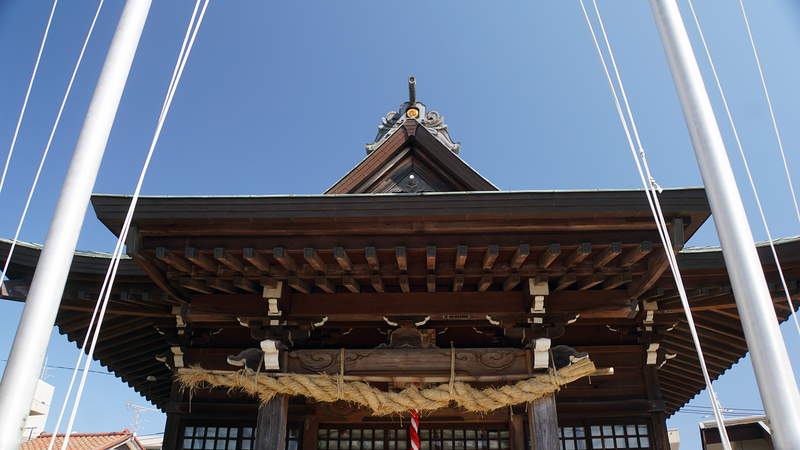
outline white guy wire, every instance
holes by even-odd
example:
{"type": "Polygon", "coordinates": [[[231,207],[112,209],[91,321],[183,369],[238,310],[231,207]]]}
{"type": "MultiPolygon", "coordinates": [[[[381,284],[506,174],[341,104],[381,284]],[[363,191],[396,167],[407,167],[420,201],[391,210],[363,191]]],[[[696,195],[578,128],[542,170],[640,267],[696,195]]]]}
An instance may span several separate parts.
{"type": "Polygon", "coordinates": [[[800,222],[800,211],[788,168],[784,151],[777,125],[772,105],[765,81],[761,65],[756,49],[746,13],[742,0],[740,0],[740,3],[751,44],[756,61],[766,98],[769,108],[779,147],[785,168],[787,177],[792,195],[797,216],[800,222]]]}
{"type": "MultiPolygon", "coordinates": [[[[719,429],[725,430],[722,420],[722,416],[716,401],[716,395],[712,388],[699,340],[675,256],[672,251],[672,244],[669,238],[660,205],[656,193],[657,185],[652,177],[647,166],[643,148],[640,146],[639,151],[646,169],[649,183],[645,180],[645,176],[641,166],[626,123],[625,118],[604,59],[582,0],[580,0],[581,5],[605,73],[614,98],[615,104],[640,175],[652,212],[657,223],[659,234],[665,246],[664,250],[670,265],[681,299],[687,318],[687,323],[691,332],[703,374],[711,399],[719,429]]],[[[630,110],[613,56],[596,3],[593,0],[598,19],[601,27],[618,81],[634,131],[636,130],[634,121],[630,110]]],[[[726,432],[721,433],[724,449],[730,450],[730,444],[726,432]]],[[[639,142],[638,133],[635,132],[637,141],[639,142]]]]}
{"type": "MultiPolygon", "coordinates": [[[[111,275],[113,264],[110,264],[103,284],[101,288],[100,293],[81,348],[65,398],[49,445],[47,450],[52,450],[57,432],[60,427],[71,392],[74,386],[75,379],[89,340],[92,335],[91,330],[93,329],[100,305],[106,291],[109,279],[111,275]]],[[[188,40],[190,36],[192,28],[191,26],[195,21],[200,2],[200,0],[197,0],[178,57],[179,61],[183,59],[188,40]]],[[[176,64],[168,89],[168,93],[174,90],[175,81],[179,68],[179,64],[176,64]]],[[[168,95],[162,107],[162,115],[166,106],[168,95]]],[[[118,238],[117,247],[119,247],[124,240],[118,238]]],[[[119,249],[115,248],[115,255],[119,249]]],[[[11,259],[9,254],[8,260],[11,259]]],[[[14,242],[16,244],[16,236],[14,242]]]]}
{"type": "MultiPolygon", "coordinates": [[[[777,253],[765,215],[744,151],[726,98],[702,30],[691,0],[687,0],[691,10],[703,44],[723,102],[736,141],[747,173],[768,238],[769,243],[778,272],[790,310],[790,313],[793,317],[799,336],[800,334],[800,326],[787,284],[777,253]]],[[[789,179],[790,187],[791,189],[791,179],[789,179]]],[[[786,168],[788,177],[788,166],[786,168]]],[[[792,189],[792,194],[794,197],[794,192],[792,189]]]]}
{"type": "Polygon", "coordinates": [[[43,167],[48,154],[57,128],[79,68],[87,46],[104,2],[104,0],[101,0],[85,40],[74,69],[55,121],[52,129],[31,188],[10,248],[8,255],[0,276],[0,280],[4,280],[8,268],[23,224],[43,167]]]}
{"type": "Polygon", "coordinates": [[[42,54],[47,38],[58,0],[55,0],[50,14],[42,42],[39,51],[33,72],[29,84],[17,124],[16,126],[11,145],[0,181],[0,192],[2,192],[2,187],[3,187],[10,161],[18,135],[21,124],[29,98],[33,83],[37,73],[42,54]]]}
{"type": "MultiPolygon", "coordinates": [[[[205,0],[203,8],[195,26],[191,39],[185,53],[177,60],[180,67],[173,79],[174,83],[169,87],[165,104],[160,115],[154,136],[134,194],[123,225],[111,263],[112,267],[108,290],[106,290],[97,324],[90,348],[89,355],[93,354],[97,341],[105,312],[110,296],[111,288],[113,284],[119,264],[122,247],[122,243],[126,241],[136,204],[138,200],[145,176],[164,123],[187,60],[195,41],[196,36],[205,14],[209,0],[205,0]]],[[[66,450],[69,438],[85,384],[91,359],[87,358],[70,419],[61,450],[66,450]]]]}

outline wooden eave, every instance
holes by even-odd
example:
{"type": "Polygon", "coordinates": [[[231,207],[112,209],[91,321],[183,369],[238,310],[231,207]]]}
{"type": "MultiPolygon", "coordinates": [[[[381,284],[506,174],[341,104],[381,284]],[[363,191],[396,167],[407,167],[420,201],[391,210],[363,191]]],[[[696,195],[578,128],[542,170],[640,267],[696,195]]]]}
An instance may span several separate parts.
{"type": "MultiPolygon", "coordinates": [[[[449,222],[467,229],[473,225],[490,222],[523,223],[547,222],[547,226],[567,229],[578,226],[581,220],[586,228],[603,229],[613,223],[622,228],[631,227],[625,223],[640,222],[655,231],[648,203],[642,190],[587,190],[583,191],[520,191],[390,194],[197,197],[140,197],[133,221],[143,233],[162,233],[157,228],[166,227],[164,233],[169,235],[190,234],[218,235],[233,234],[297,234],[316,233],[320,230],[308,230],[309,224],[324,223],[326,232],[335,234],[337,227],[346,230],[350,224],[357,223],[362,228],[351,232],[364,234],[377,233],[370,225],[407,222],[428,223],[449,222]]],[[[687,217],[686,239],[711,215],[703,188],[679,189],[666,189],[660,198],[665,215],[687,217]]],[[[118,234],[130,201],[130,196],[108,195],[93,195],[92,202],[97,216],[113,233],[118,234]]]]}
{"type": "Polygon", "coordinates": [[[367,193],[398,164],[402,156],[406,153],[415,154],[426,162],[431,169],[437,171],[450,185],[449,191],[498,191],[497,187],[487,180],[441,143],[423,126],[411,118],[393,135],[324,193],[329,195],[367,193]]]}
{"type": "MultiPolygon", "coordinates": [[[[174,320],[174,302],[162,296],[153,282],[144,280],[143,272],[126,258],[121,261],[121,273],[114,291],[96,355],[102,364],[163,410],[167,402],[171,384],[171,373],[163,364],[154,362],[154,356],[169,349],[169,345],[154,326],[174,320]],[[125,301],[119,297],[120,288],[136,294],[125,301]],[[150,301],[142,303],[142,295],[150,292],[150,301]],[[156,376],[156,382],[147,381],[147,376],[156,376]]],[[[701,332],[701,336],[712,379],[716,379],[746,354],[746,345],[740,332],[741,327],[731,293],[721,294],[719,288],[729,284],[720,256],[720,249],[713,248],[689,249],[679,254],[679,264],[701,332]],[[710,291],[704,295],[697,294],[696,290],[704,286],[710,291]]],[[[703,389],[703,382],[681,310],[664,308],[675,303],[671,291],[675,285],[668,271],[655,285],[666,293],[651,299],[659,304],[659,311],[655,316],[656,326],[678,324],[660,343],[662,347],[677,351],[679,355],[658,371],[659,382],[667,413],[672,414],[703,389]]],[[[108,254],[76,252],[56,326],[72,341],[82,341],[99,288],[110,258],[108,254]],[[80,287],[88,298],[78,299],[75,292],[80,287]]],[[[797,282],[800,278],[800,238],[796,237],[775,242],[794,302],[800,300],[797,282]]],[[[17,246],[9,272],[11,280],[21,279],[28,284],[42,246],[22,243],[17,246]]],[[[789,314],[783,294],[776,285],[777,276],[769,247],[760,243],[758,249],[775,302],[778,321],[788,320],[789,314]]],[[[0,261],[4,261],[10,246],[10,241],[0,239],[0,261]]],[[[608,319],[613,323],[624,328],[625,321],[608,319]]],[[[568,340],[564,343],[579,346],[587,344],[568,340]]],[[[233,329],[247,330],[235,324],[233,329]]],[[[25,301],[21,296],[12,300],[25,301]]],[[[225,353],[228,348],[215,351],[225,353]]]]}

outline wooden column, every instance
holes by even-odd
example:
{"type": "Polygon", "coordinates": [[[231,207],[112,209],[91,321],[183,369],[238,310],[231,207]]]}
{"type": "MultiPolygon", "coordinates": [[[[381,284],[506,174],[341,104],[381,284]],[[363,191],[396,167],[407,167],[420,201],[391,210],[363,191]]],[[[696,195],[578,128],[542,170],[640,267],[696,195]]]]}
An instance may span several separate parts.
{"type": "Polygon", "coordinates": [[[285,448],[285,443],[288,409],[288,396],[284,395],[278,395],[266,404],[260,407],[258,411],[257,428],[254,450],[281,450],[285,448]]]}
{"type": "Polygon", "coordinates": [[[167,417],[165,425],[165,429],[162,444],[162,450],[176,450],[179,448],[178,443],[179,414],[167,413],[167,417]]]}
{"type": "Polygon", "coordinates": [[[309,415],[305,416],[302,434],[302,450],[316,450],[318,447],[318,433],[319,423],[317,415],[309,415]]]}
{"type": "MultiPolygon", "coordinates": [[[[179,448],[178,441],[179,438],[180,414],[172,413],[167,413],[167,419],[165,424],[164,435],[162,442],[162,450],[175,450],[179,448]]],[[[183,401],[184,394],[181,389],[180,385],[177,381],[173,381],[170,394],[170,403],[176,404],[183,401]]]]}
{"type": "Polygon", "coordinates": [[[553,393],[548,395],[530,403],[528,408],[529,428],[531,440],[531,446],[532,450],[552,450],[558,448],[558,424],[555,397],[553,393]]]}
{"type": "Polygon", "coordinates": [[[521,414],[517,414],[509,417],[509,425],[511,449],[514,450],[525,450],[524,433],[524,416],[521,414]]]}

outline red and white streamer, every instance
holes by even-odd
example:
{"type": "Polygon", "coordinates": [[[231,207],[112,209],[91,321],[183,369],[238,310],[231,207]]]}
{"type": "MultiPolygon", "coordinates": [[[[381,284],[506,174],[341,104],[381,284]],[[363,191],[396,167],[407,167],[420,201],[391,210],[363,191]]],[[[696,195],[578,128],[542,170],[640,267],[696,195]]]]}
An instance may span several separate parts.
{"type": "Polygon", "coordinates": [[[415,409],[411,409],[411,421],[410,430],[411,446],[412,450],[420,450],[419,427],[419,412],[415,409]]]}

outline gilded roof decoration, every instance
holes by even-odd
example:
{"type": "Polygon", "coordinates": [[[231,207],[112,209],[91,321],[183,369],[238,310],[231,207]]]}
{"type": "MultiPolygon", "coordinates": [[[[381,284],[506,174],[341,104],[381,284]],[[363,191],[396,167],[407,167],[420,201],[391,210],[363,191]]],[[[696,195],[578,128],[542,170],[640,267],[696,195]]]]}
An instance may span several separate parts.
{"type": "Polygon", "coordinates": [[[415,120],[426,128],[435,138],[456,155],[458,155],[460,150],[460,143],[454,143],[449,134],[443,118],[437,111],[427,111],[427,107],[423,104],[419,102],[412,103],[406,102],[401,105],[399,112],[391,111],[381,118],[382,124],[378,126],[378,133],[373,143],[366,145],[366,150],[368,155],[377,149],[387,140],[408,120],[415,120]],[[415,108],[419,113],[415,118],[410,117],[408,111],[415,108]]]}

